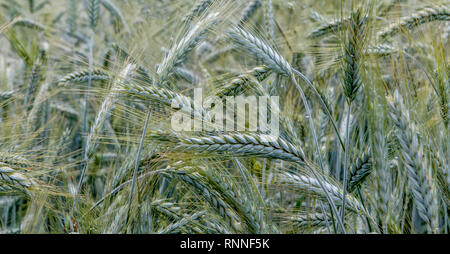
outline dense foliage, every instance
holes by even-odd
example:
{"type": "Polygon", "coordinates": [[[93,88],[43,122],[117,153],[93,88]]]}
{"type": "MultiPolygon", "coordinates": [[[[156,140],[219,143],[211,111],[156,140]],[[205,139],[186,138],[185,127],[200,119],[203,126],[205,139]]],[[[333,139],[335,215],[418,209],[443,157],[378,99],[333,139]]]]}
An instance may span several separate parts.
{"type": "Polygon", "coordinates": [[[285,0],[83,0],[0,0],[0,233],[384,233],[448,233],[450,197],[449,144],[449,55],[450,9],[448,1],[414,0],[351,1],[285,0]],[[259,131],[221,131],[210,114],[216,104],[204,105],[193,100],[194,88],[202,88],[204,98],[214,96],[224,101],[229,96],[278,96],[280,105],[269,109],[279,114],[280,136],[270,140],[259,131]],[[175,112],[210,128],[194,131],[174,131],[171,125],[175,112]]]}

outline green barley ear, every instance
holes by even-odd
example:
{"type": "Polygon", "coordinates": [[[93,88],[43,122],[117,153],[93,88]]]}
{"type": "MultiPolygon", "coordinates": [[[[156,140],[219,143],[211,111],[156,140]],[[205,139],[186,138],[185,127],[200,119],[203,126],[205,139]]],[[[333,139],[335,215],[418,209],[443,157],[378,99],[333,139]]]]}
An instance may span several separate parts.
{"type": "Polygon", "coordinates": [[[31,19],[21,17],[14,20],[13,25],[14,26],[20,26],[25,27],[36,30],[42,31],[46,30],[46,27],[43,25],[31,19]]]}
{"type": "MultiPolygon", "coordinates": [[[[67,85],[71,83],[83,83],[88,82],[89,78],[89,72],[90,71],[86,70],[85,71],[81,71],[73,72],[65,76],[58,80],[58,84],[63,85],[67,85]]],[[[91,74],[91,81],[108,81],[110,78],[109,74],[101,69],[94,69],[91,74]]]]}
{"type": "Polygon", "coordinates": [[[131,33],[130,32],[129,28],[122,14],[121,10],[110,1],[108,0],[101,0],[102,4],[105,9],[109,11],[109,12],[114,18],[118,23],[122,24],[122,25],[124,29],[127,33],[131,33]]]}
{"type": "Polygon", "coordinates": [[[184,33],[182,37],[179,38],[178,42],[174,44],[167,54],[163,59],[160,65],[158,66],[157,73],[159,77],[158,81],[155,83],[159,86],[167,82],[168,79],[172,76],[174,68],[180,65],[185,59],[188,53],[202,40],[204,35],[215,25],[220,21],[219,16],[220,12],[212,12],[204,18],[200,20],[190,29],[184,33]]]}
{"type": "MultiPolygon", "coordinates": [[[[352,17],[359,12],[361,11],[357,9],[357,11],[353,13],[348,17],[344,17],[343,19],[339,19],[331,21],[321,20],[320,21],[325,23],[317,28],[311,32],[308,36],[309,39],[320,39],[326,36],[337,33],[345,29],[347,24],[351,21],[352,17]]],[[[367,22],[369,16],[365,15],[362,19],[363,22],[367,22]]]]}
{"type": "Polygon", "coordinates": [[[403,31],[408,30],[412,30],[420,25],[431,22],[438,21],[450,21],[450,10],[445,6],[431,6],[433,7],[424,8],[414,13],[410,16],[402,18],[399,23],[394,23],[378,33],[378,37],[385,39],[393,36],[403,31]]]}
{"type": "Polygon", "coordinates": [[[2,192],[21,191],[25,193],[27,193],[27,189],[29,189],[32,185],[32,181],[29,179],[24,175],[9,167],[8,165],[1,163],[0,166],[0,193],[2,192]]]}
{"type": "Polygon", "coordinates": [[[344,62],[344,92],[348,101],[348,102],[352,102],[355,98],[358,91],[361,85],[360,74],[360,65],[361,51],[364,41],[366,24],[360,10],[354,12],[348,22],[348,30],[344,52],[343,60],[344,62]]]}
{"type": "Polygon", "coordinates": [[[35,98],[35,93],[38,87],[40,82],[44,80],[43,74],[44,76],[45,72],[45,66],[47,61],[46,52],[42,49],[34,64],[32,68],[31,74],[27,85],[27,90],[24,102],[24,105],[27,110],[30,110],[32,104],[35,98]]]}
{"type": "Polygon", "coordinates": [[[372,170],[372,161],[370,153],[370,148],[369,148],[361,154],[357,159],[353,166],[347,187],[349,192],[353,192],[357,187],[363,183],[372,170]]]}
{"type": "Polygon", "coordinates": [[[86,4],[86,10],[88,14],[89,22],[89,24],[92,30],[95,30],[96,27],[99,19],[99,16],[100,0],[88,0],[86,4]]]}
{"type": "Polygon", "coordinates": [[[138,84],[130,82],[125,82],[123,85],[124,89],[121,89],[119,92],[128,96],[142,99],[146,101],[156,101],[161,103],[175,110],[179,110],[188,111],[184,113],[192,113],[189,111],[193,108],[193,115],[202,118],[209,119],[209,114],[205,111],[201,105],[198,105],[188,97],[165,88],[160,88],[156,86],[142,86],[138,84]]]}
{"type": "Polygon", "coordinates": [[[448,207],[450,207],[450,187],[448,181],[448,177],[444,172],[443,174],[442,166],[440,165],[438,166],[441,166],[440,170],[437,170],[436,173],[436,182],[441,194],[442,194],[442,198],[443,200],[447,206],[448,207]]]}
{"type": "Polygon", "coordinates": [[[220,90],[216,92],[216,96],[223,98],[227,96],[236,96],[242,94],[246,90],[255,88],[257,82],[253,82],[253,79],[255,79],[259,82],[261,82],[267,78],[271,74],[271,70],[263,66],[259,66],[252,69],[247,72],[240,75],[233,79],[226,85],[220,88],[220,90]]]}
{"type": "Polygon", "coordinates": [[[12,50],[25,62],[28,67],[30,67],[33,65],[33,61],[31,56],[25,46],[22,42],[18,37],[16,32],[14,29],[10,29],[6,31],[6,37],[7,39],[10,43],[12,50]]]}
{"type": "Polygon", "coordinates": [[[432,194],[432,189],[426,172],[427,168],[423,166],[421,155],[422,152],[418,138],[416,134],[416,128],[414,124],[410,122],[409,113],[404,104],[403,99],[397,90],[395,90],[394,95],[388,102],[390,116],[397,129],[397,134],[400,145],[400,150],[409,181],[409,187],[419,216],[426,228],[424,229],[415,229],[421,233],[433,233],[432,194]]]}
{"type": "Polygon", "coordinates": [[[440,112],[445,128],[448,129],[448,125],[449,121],[448,114],[449,105],[448,92],[450,88],[450,80],[445,73],[445,69],[444,67],[444,71],[438,72],[437,70],[434,74],[434,77],[436,85],[436,91],[438,96],[440,112]]]}
{"type": "Polygon", "coordinates": [[[325,227],[326,225],[326,221],[327,219],[328,221],[331,216],[320,213],[312,213],[314,214],[310,214],[291,216],[286,222],[292,225],[296,228],[299,229],[304,228],[308,228],[325,227]]]}
{"type": "Polygon", "coordinates": [[[341,21],[335,21],[322,25],[316,29],[311,32],[308,36],[309,39],[317,39],[327,35],[338,31],[342,29],[343,26],[341,21]]]}
{"type": "Polygon", "coordinates": [[[375,45],[369,46],[365,49],[364,50],[364,55],[369,56],[379,57],[388,56],[398,52],[402,50],[401,49],[396,48],[388,44],[378,44],[380,45],[375,45]]]}
{"type": "MultiPolygon", "coordinates": [[[[352,13],[348,23],[347,37],[345,43],[345,47],[343,55],[344,67],[344,76],[343,89],[348,105],[345,133],[346,139],[344,158],[343,182],[344,186],[343,191],[343,196],[345,197],[347,189],[348,181],[347,173],[349,173],[348,160],[351,148],[350,145],[350,117],[352,109],[352,103],[356,96],[361,85],[360,72],[361,53],[364,42],[366,23],[359,8],[356,12],[352,13]]],[[[346,200],[344,197],[342,200],[341,219],[344,220],[345,216],[345,206],[346,200]]]]}
{"type": "Polygon", "coordinates": [[[305,156],[301,147],[297,147],[281,138],[272,137],[265,135],[231,133],[228,135],[218,136],[183,138],[177,145],[176,150],[185,151],[192,151],[209,154],[211,153],[226,154],[233,156],[248,156],[250,155],[265,158],[278,159],[300,163],[302,166],[305,161],[305,156]]]}
{"type": "Polygon", "coordinates": [[[282,75],[288,76],[292,73],[292,69],[290,64],[274,49],[259,38],[255,36],[249,32],[245,30],[240,27],[236,26],[231,29],[227,34],[240,46],[251,53],[273,71],[282,75]]]}
{"type": "Polygon", "coordinates": [[[15,96],[14,95],[18,92],[14,90],[10,90],[8,91],[0,91],[0,103],[2,103],[2,102],[11,98],[15,96]]]}
{"type": "MultiPolygon", "coordinates": [[[[280,182],[284,185],[291,187],[299,191],[303,191],[324,198],[326,194],[325,194],[324,190],[326,190],[329,194],[333,203],[339,206],[343,199],[343,189],[339,186],[335,184],[328,180],[329,178],[323,179],[323,187],[321,187],[319,182],[316,179],[306,175],[301,174],[298,172],[279,172],[278,178],[280,182]]],[[[344,208],[352,211],[357,213],[361,212],[365,212],[361,204],[352,194],[345,194],[345,199],[349,205],[344,208]]]]}

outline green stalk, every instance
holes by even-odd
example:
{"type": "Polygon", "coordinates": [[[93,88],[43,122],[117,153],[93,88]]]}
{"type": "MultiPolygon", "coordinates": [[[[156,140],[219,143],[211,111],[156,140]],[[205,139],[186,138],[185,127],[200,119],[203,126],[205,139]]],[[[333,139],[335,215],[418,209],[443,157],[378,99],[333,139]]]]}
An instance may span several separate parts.
{"type": "MultiPolygon", "coordinates": [[[[84,110],[83,115],[82,134],[84,135],[88,132],[87,119],[88,111],[89,91],[91,86],[91,82],[93,69],[93,57],[94,37],[95,34],[93,29],[92,32],[89,44],[89,71],[88,82],[86,90],[84,97],[84,110]]],[[[73,207],[75,207],[77,201],[78,195],[80,191],[82,186],[83,180],[88,169],[88,165],[89,159],[86,151],[87,145],[87,141],[85,137],[83,140],[83,154],[85,154],[83,161],[83,166],[80,178],[77,187],[73,204],[73,207]]]]}
{"type": "Polygon", "coordinates": [[[132,199],[136,183],[137,176],[137,172],[138,170],[144,143],[145,137],[147,130],[151,110],[147,108],[147,112],[143,131],[142,132],[137,155],[135,162],[133,174],[132,183],[130,194],[128,202],[127,222],[128,222],[131,208],[132,199]]]}
{"type": "Polygon", "coordinates": [[[350,118],[352,107],[352,101],[348,101],[348,109],[346,123],[346,143],[345,147],[347,148],[344,152],[344,157],[343,178],[343,187],[344,185],[343,192],[343,198],[342,203],[341,218],[344,222],[345,211],[346,199],[346,192],[347,188],[346,188],[348,180],[347,178],[348,178],[347,174],[350,169],[348,167],[348,159],[350,147],[350,139],[349,135],[350,123],[350,118]]]}

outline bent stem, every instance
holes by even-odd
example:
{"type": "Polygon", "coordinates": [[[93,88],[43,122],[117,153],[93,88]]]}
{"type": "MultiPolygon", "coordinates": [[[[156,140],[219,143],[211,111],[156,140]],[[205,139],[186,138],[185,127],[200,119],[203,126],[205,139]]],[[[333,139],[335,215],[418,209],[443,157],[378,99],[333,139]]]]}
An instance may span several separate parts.
{"type": "MultiPolygon", "coordinates": [[[[312,119],[312,113],[303,90],[295,78],[294,74],[292,73],[291,78],[300,94],[303,103],[305,107],[307,117],[309,122],[315,145],[316,151],[318,155],[319,165],[322,171],[324,171],[323,163],[318,140],[315,129],[315,125],[312,119]]],[[[320,187],[324,190],[325,195],[332,209],[333,214],[335,215],[341,232],[345,234],[345,230],[342,219],[339,216],[337,209],[324,185],[323,185],[322,181],[313,168],[307,167],[313,174],[319,183],[320,187]]],[[[344,198],[345,200],[345,195],[344,198]]]]}
{"type": "Polygon", "coordinates": [[[342,139],[340,135],[336,124],[333,118],[332,117],[328,107],[317,90],[308,78],[303,74],[297,70],[293,68],[292,67],[292,71],[306,82],[309,87],[313,90],[314,94],[318,97],[319,101],[324,109],[327,116],[332,124],[333,127],[339,141],[343,150],[345,150],[346,147],[345,147],[342,139]]]}

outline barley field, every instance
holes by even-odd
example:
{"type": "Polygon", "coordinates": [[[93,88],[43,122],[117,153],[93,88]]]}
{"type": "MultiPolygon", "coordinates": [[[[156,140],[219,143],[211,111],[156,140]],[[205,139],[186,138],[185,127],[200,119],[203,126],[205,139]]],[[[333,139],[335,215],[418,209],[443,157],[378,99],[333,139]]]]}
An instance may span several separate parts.
{"type": "Polygon", "coordinates": [[[450,2],[443,0],[85,0],[0,0],[0,234],[7,234],[94,234],[114,233],[125,234],[446,234],[450,231],[449,106],[450,68],[449,62],[450,2]],[[253,98],[275,98],[277,102],[256,110],[253,98]],[[272,128],[270,133],[253,122],[265,118],[272,128]],[[241,107],[227,102],[245,98],[248,103],[241,107]],[[224,118],[217,114],[225,108],[224,118]]]}

